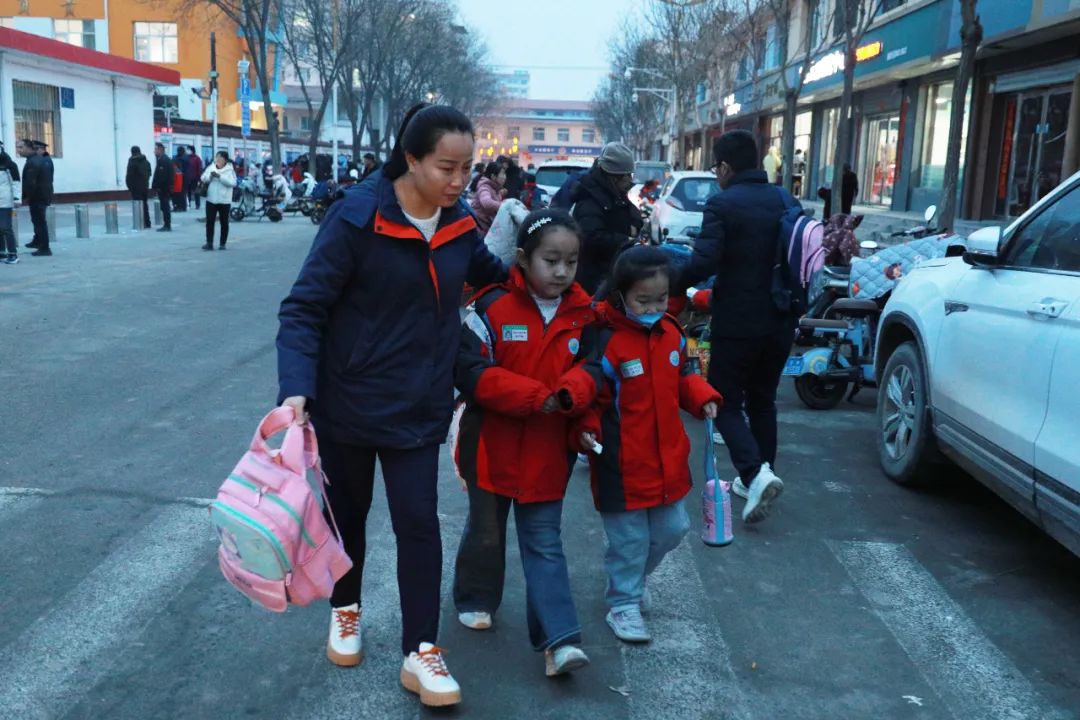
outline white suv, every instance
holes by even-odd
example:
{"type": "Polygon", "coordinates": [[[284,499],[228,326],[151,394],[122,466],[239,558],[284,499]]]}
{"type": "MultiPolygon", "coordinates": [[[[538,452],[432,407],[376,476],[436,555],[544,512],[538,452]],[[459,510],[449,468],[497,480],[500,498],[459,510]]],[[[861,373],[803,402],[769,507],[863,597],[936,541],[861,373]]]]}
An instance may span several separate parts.
{"type": "Polygon", "coordinates": [[[964,258],[944,258],[923,263],[900,283],[885,307],[879,327],[875,364],[880,383],[877,412],[880,462],[886,475],[901,485],[931,479],[935,461],[943,455],[963,467],[1076,554],[1080,555],[1080,173],[1071,177],[1003,231],[987,227],[969,236],[964,258]]]}

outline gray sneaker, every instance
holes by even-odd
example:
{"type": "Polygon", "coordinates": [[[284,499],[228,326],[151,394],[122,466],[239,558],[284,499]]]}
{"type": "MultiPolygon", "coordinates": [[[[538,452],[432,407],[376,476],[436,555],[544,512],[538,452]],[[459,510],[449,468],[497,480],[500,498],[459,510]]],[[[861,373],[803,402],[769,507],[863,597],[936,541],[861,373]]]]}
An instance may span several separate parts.
{"type": "Polygon", "coordinates": [[[568,673],[588,665],[590,661],[586,654],[578,647],[571,645],[565,645],[553,650],[549,649],[545,651],[545,676],[552,677],[568,673]]]}
{"type": "Polygon", "coordinates": [[[635,605],[613,609],[606,615],[606,622],[618,638],[626,642],[637,643],[649,642],[651,637],[646,626],[639,607],[635,605]]]}

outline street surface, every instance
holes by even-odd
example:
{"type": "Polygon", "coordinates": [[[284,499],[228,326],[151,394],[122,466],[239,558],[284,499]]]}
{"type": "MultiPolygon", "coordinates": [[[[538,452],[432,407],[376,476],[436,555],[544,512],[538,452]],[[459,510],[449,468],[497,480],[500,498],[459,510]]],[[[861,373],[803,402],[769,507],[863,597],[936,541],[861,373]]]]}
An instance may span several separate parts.
{"type": "MultiPolygon", "coordinates": [[[[979,485],[956,472],[931,491],[902,490],[877,471],[871,390],[833,412],[814,413],[799,406],[788,382],[783,387],[780,472],[787,489],[771,518],[752,529],[736,523],[736,542],[715,550],[701,544],[698,489],[687,499],[696,529],[653,578],[652,645],[634,648],[616,641],[604,623],[603,533],[580,468],[572,481],[564,518],[564,540],[591,666],[569,678],[549,680],[526,640],[523,581],[515,542],[510,543],[506,599],[492,631],[480,634],[459,626],[451,603],[444,600],[440,643],[464,692],[464,704],[450,713],[430,713],[398,685],[399,645],[393,539],[381,489],[371,512],[364,606],[365,662],[357,669],[334,668],[324,656],[329,613],[323,604],[278,615],[253,607],[221,578],[204,505],[240,456],[276,394],[275,315],[314,234],[307,219],[234,223],[228,252],[202,252],[202,226],[191,212],[173,217],[177,231],[55,242],[53,259],[24,257],[18,266],[0,266],[0,379],[3,425],[0,464],[0,718],[391,719],[446,715],[476,718],[777,719],[1080,719],[1080,562],[979,485]]],[[[441,496],[447,586],[467,503],[444,456],[441,496]]],[[[690,421],[695,475],[701,467],[703,428],[690,421]]],[[[720,447],[721,472],[730,473],[725,450],[720,447]]]]}

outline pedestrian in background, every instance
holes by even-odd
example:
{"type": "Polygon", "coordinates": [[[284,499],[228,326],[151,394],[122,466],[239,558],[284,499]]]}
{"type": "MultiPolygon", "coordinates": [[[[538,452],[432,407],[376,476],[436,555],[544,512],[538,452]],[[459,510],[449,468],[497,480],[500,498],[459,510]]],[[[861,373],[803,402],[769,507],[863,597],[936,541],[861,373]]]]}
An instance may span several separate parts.
{"type": "Polygon", "coordinates": [[[504,184],[506,180],[506,170],[504,165],[498,162],[492,162],[487,165],[470,202],[475,214],[481,235],[485,235],[491,226],[507,193],[504,184]]]}
{"type": "Polygon", "coordinates": [[[606,622],[618,638],[626,642],[649,642],[651,638],[642,615],[647,579],[668,553],[678,547],[691,525],[683,500],[691,489],[690,444],[680,414],[680,408],[700,419],[716,417],[722,396],[687,365],[683,330],[667,311],[672,270],[667,254],[652,246],[636,246],[620,254],[614,266],[609,293],[597,309],[600,321],[586,332],[582,343],[592,374],[604,379],[596,407],[581,420],[573,434],[579,451],[589,453],[594,502],[602,518],[607,538],[605,567],[608,577],[606,622]],[[603,451],[599,457],[589,451],[602,439],[603,451]]]}
{"type": "Polygon", "coordinates": [[[186,150],[184,146],[179,146],[176,152],[173,169],[174,174],[172,191],[173,193],[173,209],[177,212],[187,212],[187,198],[185,184],[188,161],[186,150]]]}
{"type": "Polygon", "coordinates": [[[21,186],[19,169],[17,165],[4,148],[3,142],[0,140],[0,260],[7,264],[16,264],[18,260],[18,245],[12,226],[15,207],[21,202],[21,186]]]}
{"type": "Polygon", "coordinates": [[[200,182],[206,184],[206,242],[202,249],[210,251],[214,249],[213,241],[215,229],[215,219],[219,220],[221,227],[219,249],[224,251],[228,239],[230,214],[233,192],[237,184],[235,170],[226,151],[219,151],[215,156],[214,161],[202,174],[200,182]]]}
{"type": "Polygon", "coordinates": [[[201,207],[201,197],[197,191],[203,172],[203,163],[202,158],[197,155],[194,146],[189,146],[190,152],[187,157],[187,165],[185,169],[185,180],[186,200],[189,204],[193,201],[197,210],[201,207]]]}
{"type": "Polygon", "coordinates": [[[468,209],[459,200],[476,147],[472,122],[454,107],[419,104],[406,114],[383,172],[342,195],[319,228],[311,250],[290,293],[281,306],[278,338],[279,402],[293,408],[301,420],[309,409],[318,432],[323,467],[330,481],[327,492],[352,569],[334,585],[327,654],[337,665],[359,665],[363,649],[360,628],[361,581],[364,573],[366,524],[374,487],[376,460],[380,461],[397,548],[397,576],[402,618],[400,683],[429,706],[460,703],[460,688],[449,672],[437,642],[440,614],[442,551],[437,504],[440,447],[447,437],[453,408],[453,368],[462,335],[458,299],[466,283],[479,288],[506,278],[505,266],[484,247],[468,209]]]}
{"type": "Polygon", "coordinates": [[[739,476],[732,485],[734,493],[747,499],[742,521],[752,523],[764,520],[784,485],[774,472],[778,440],[776,396],[780,378],[793,342],[796,319],[790,310],[781,310],[774,302],[772,291],[773,270],[777,260],[781,217],[788,207],[800,205],[786,189],[769,184],[765,171],[759,169],[758,147],[753,135],[743,130],[729,131],[713,142],[716,175],[723,191],[710,198],[705,207],[700,236],[679,284],[682,291],[715,275],[712,298],[711,357],[707,380],[725,399],[716,422],[739,476]]]}
{"type": "Polygon", "coordinates": [[[633,186],[634,160],[632,150],[622,143],[612,142],[604,146],[598,161],[581,180],[572,193],[573,215],[583,231],[585,240],[578,268],[578,280],[588,293],[595,295],[601,284],[609,275],[617,253],[634,242],[643,224],[641,213],[629,200],[628,193],[633,186]]]}
{"type": "Polygon", "coordinates": [[[528,214],[518,234],[515,262],[508,281],[480,292],[466,321],[455,371],[457,386],[467,399],[456,446],[456,461],[469,495],[469,511],[456,562],[454,598],[461,623],[474,630],[489,629],[503,595],[507,520],[513,506],[526,587],[526,617],[532,649],[544,653],[546,676],[565,674],[590,662],[580,647],[581,633],[560,534],[563,503],[572,467],[566,448],[571,418],[585,413],[593,402],[600,373],[592,377],[581,367],[573,368],[583,329],[595,319],[590,297],[574,280],[582,240],[577,227],[566,211],[542,210],[528,214]]]}
{"type": "Polygon", "coordinates": [[[141,205],[143,216],[143,227],[149,228],[151,224],[148,201],[152,171],[149,161],[142,153],[139,146],[132,146],[126,173],[126,185],[134,201],[141,205]]]}
{"type": "Polygon", "coordinates": [[[382,168],[382,164],[377,159],[373,153],[368,152],[364,154],[362,159],[363,163],[363,172],[360,179],[362,181],[368,178],[373,173],[382,168]]]}
{"type": "Polygon", "coordinates": [[[841,212],[847,215],[851,214],[853,203],[859,189],[858,178],[849,164],[845,164],[843,167],[841,194],[841,212]]]}
{"type": "Polygon", "coordinates": [[[23,171],[22,190],[23,203],[29,205],[31,218],[34,230],[34,237],[27,247],[34,249],[33,256],[51,256],[49,230],[45,213],[53,198],[53,169],[52,162],[46,151],[47,146],[39,141],[24,139],[19,147],[19,154],[26,159],[23,171]]]}
{"type": "Polygon", "coordinates": [[[172,197],[172,191],[175,172],[173,162],[166,153],[164,145],[158,141],[155,146],[156,163],[151,184],[152,190],[157,194],[163,217],[163,225],[157,230],[161,232],[171,231],[172,197]]]}

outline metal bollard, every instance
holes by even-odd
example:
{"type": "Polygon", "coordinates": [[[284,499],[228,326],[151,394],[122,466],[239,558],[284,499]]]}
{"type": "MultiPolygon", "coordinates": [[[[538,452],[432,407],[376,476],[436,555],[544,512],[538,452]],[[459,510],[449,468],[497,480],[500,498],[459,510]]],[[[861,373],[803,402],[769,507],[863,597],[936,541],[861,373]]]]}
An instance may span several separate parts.
{"type": "Polygon", "coordinates": [[[49,242],[56,242],[57,238],[56,235],[56,208],[51,205],[45,209],[45,227],[49,229],[49,242]]]}
{"type": "Polygon", "coordinates": [[[154,217],[154,221],[155,225],[161,225],[164,221],[161,206],[159,201],[153,202],[154,217]]]}
{"type": "Polygon", "coordinates": [[[118,207],[116,202],[109,202],[104,205],[106,229],[106,234],[119,234],[118,207]]]}
{"type": "Polygon", "coordinates": [[[18,247],[19,240],[19,236],[18,213],[16,208],[11,211],[12,217],[12,231],[18,247]]]}
{"type": "Polygon", "coordinates": [[[89,214],[89,209],[88,205],[82,204],[75,204],[75,211],[76,238],[85,239],[90,237],[89,214]]]}
{"type": "Polygon", "coordinates": [[[143,222],[144,218],[142,201],[138,200],[132,200],[131,204],[132,218],[132,230],[139,231],[145,229],[143,222]]]}

